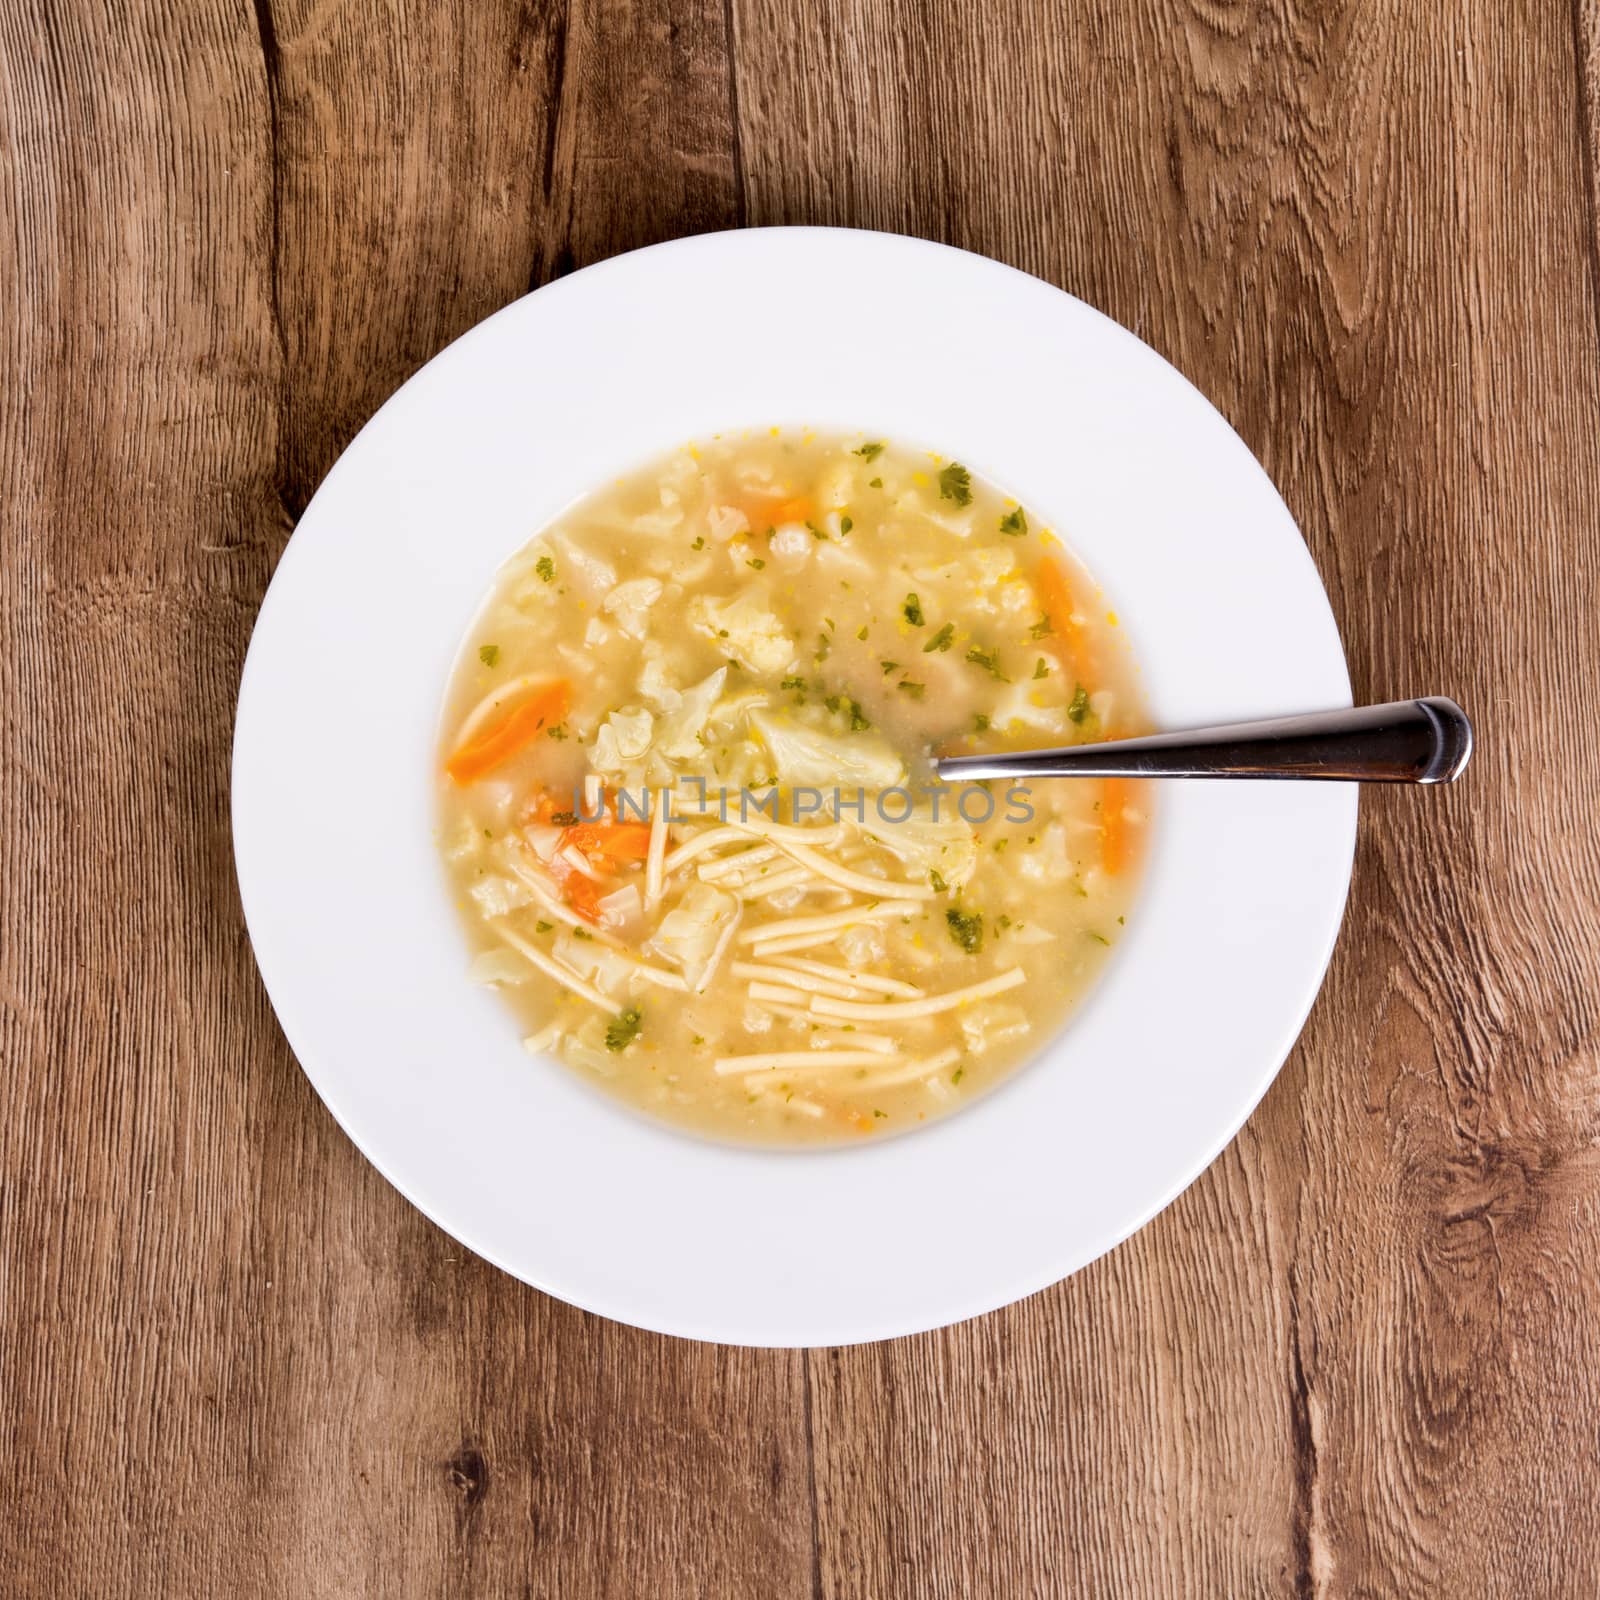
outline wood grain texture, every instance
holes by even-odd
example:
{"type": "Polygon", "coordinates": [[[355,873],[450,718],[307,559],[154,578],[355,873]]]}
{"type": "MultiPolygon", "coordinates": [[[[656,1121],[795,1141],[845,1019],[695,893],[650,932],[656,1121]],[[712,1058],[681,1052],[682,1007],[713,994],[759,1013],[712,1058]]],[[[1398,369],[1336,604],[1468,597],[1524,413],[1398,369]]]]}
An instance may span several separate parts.
{"type": "Polygon", "coordinates": [[[1576,1596],[1600,1593],[1600,743],[1600,10],[1592,0],[1418,8],[1398,1],[1112,0],[893,5],[886,0],[491,0],[131,0],[119,7],[0,0],[0,377],[0,1351],[0,1594],[211,1596],[1576,1596]],[[377,403],[449,339],[526,289],[620,249],[738,223],[829,222],[902,229],[988,252],[1081,294],[1154,344],[1215,400],[1278,481],[1327,582],[1362,698],[1451,691],[1480,718],[1480,756],[1459,790],[1368,799],[1345,938],[1301,1044],[1238,1141],[1167,1214],[1073,1281],[963,1328],[875,1347],[794,1354],[713,1349],[629,1331],[559,1305],[477,1262],[402,1203],[359,1159],[299,1076],[256,980],[233,889],[225,802],[233,695],[255,609],[291,526],[322,474],[377,403]]]}

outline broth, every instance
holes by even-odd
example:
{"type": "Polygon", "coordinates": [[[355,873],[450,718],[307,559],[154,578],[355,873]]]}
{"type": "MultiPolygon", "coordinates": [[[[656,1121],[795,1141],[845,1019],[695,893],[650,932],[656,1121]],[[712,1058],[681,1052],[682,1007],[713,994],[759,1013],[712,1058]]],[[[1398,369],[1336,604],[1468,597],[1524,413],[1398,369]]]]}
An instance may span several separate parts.
{"type": "Polygon", "coordinates": [[[939,787],[930,780],[932,755],[1036,747],[1128,735],[1145,727],[1128,648],[1094,583],[1036,515],[949,460],[877,440],[775,430],[720,436],[642,467],[573,506],[506,563],[452,673],[443,722],[440,843],[475,954],[471,973],[504,993],[535,1054],[548,1053],[632,1105],[708,1133],[739,1140],[809,1142],[870,1137],[927,1122],[978,1095],[1046,1043],[1093,981],[1124,930],[1148,826],[1143,790],[1116,779],[939,787]]]}

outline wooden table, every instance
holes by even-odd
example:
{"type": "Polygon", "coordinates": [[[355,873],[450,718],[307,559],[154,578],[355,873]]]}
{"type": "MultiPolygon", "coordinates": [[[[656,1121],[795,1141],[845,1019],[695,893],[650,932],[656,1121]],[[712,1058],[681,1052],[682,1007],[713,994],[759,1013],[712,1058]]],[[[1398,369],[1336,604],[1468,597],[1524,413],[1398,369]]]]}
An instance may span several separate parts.
{"type": "Polygon", "coordinates": [[[0,1451],[0,1591],[8,1597],[417,1596],[1593,1596],[1600,1588],[1600,395],[1600,8],[1595,0],[1315,3],[800,0],[0,0],[3,271],[0,545],[0,1451]],[[257,981],[234,893],[227,810],[232,703],[253,616],[285,539],[319,479],[376,404],[453,336],[529,288],[614,252],[693,230],[788,221],[907,230],[989,253],[1075,291],[1152,342],[1219,405],[1283,488],[1331,592],[1360,698],[1453,692],[1479,717],[1481,752],[1459,790],[1366,799],[1351,906],[1326,989],[1277,1086],[1213,1169],[1148,1229],[1072,1281],[965,1327],[876,1347],[778,1354],[699,1346],[631,1331],[559,1305],[477,1261],[410,1209],[356,1154],[301,1078],[257,981]]]}

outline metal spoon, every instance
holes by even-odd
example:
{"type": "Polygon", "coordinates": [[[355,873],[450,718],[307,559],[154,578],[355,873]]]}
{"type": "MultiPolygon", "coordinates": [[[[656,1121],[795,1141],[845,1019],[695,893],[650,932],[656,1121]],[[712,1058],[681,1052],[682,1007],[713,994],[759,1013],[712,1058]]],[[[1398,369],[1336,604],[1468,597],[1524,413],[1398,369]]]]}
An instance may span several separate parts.
{"type": "Polygon", "coordinates": [[[935,761],[935,775],[944,780],[1088,776],[1342,780],[1432,784],[1452,782],[1465,769],[1473,748],[1473,727],[1463,710],[1447,697],[1430,697],[1381,705],[1230,724],[1099,743],[1009,753],[948,757],[935,761]]]}

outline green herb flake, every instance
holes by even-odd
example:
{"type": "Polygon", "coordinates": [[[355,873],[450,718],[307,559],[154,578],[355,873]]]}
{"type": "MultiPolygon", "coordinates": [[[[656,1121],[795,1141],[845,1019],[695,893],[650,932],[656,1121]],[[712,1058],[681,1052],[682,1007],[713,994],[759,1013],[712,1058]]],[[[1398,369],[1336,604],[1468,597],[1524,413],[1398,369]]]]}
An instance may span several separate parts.
{"type": "Polygon", "coordinates": [[[830,632],[835,630],[835,623],[832,618],[824,616],[822,620],[830,632]]]}
{"type": "Polygon", "coordinates": [[[924,684],[902,679],[896,686],[898,690],[907,694],[912,698],[920,701],[925,697],[926,688],[924,684]]]}
{"type": "Polygon", "coordinates": [[[882,441],[874,441],[865,443],[853,452],[857,456],[870,463],[874,460],[883,452],[885,445],[882,441]]]}
{"type": "Polygon", "coordinates": [[[875,1108],[872,1113],[873,1117],[877,1119],[887,1119],[887,1113],[879,1109],[875,1108]]]}
{"type": "Polygon", "coordinates": [[[853,530],[853,519],[848,515],[841,517],[840,528],[841,535],[847,535],[853,530]]]}
{"type": "Polygon", "coordinates": [[[815,539],[821,541],[827,541],[828,535],[811,522],[807,521],[805,526],[815,539]]]}
{"type": "Polygon", "coordinates": [[[954,462],[941,470],[938,479],[940,496],[964,507],[972,502],[971,477],[967,469],[960,464],[954,462]]]}
{"type": "Polygon", "coordinates": [[[1087,932],[1087,937],[1101,945],[1109,947],[1110,941],[1102,935],[1089,929],[1087,932]]]}
{"type": "Polygon", "coordinates": [[[826,659],[831,649],[831,638],[825,633],[819,633],[817,649],[814,656],[814,660],[819,663],[826,659]]]}
{"type": "Polygon", "coordinates": [[[752,558],[747,561],[747,565],[754,569],[759,570],[763,569],[766,563],[764,559],[760,558],[752,558]]]}
{"type": "Polygon", "coordinates": [[[967,651],[965,659],[969,663],[979,667],[1001,682],[1010,682],[1001,669],[995,652],[984,650],[975,645],[967,651]]]}
{"type": "Polygon", "coordinates": [[[937,869],[930,869],[929,878],[931,887],[938,893],[944,893],[948,891],[948,885],[946,881],[937,869]]]}
{"type": "Polygon", "coordinates": [[[851,731],[863,731],[870,728],[871,724],[857,701],[852,698],[849,702],[850,726],[851,731]]]}
{"type": "Polygon", "coordinates": [[[1044,659],[1040,658],[1037,662],[1032,676],[1035,681],[1047,678],[1049,674],[1049,669],[1044,659]]]}
{"type": "Polygon", "coordinates": [[[925,620],[918,596],[915,592],[907,594],[902,608],[905,618],[911,625],[920,627],[925,625],[925,620]]]}
{"type": "Polygon", "coordinates": [[[991,723],[990,717],[983,713],[977,713],[974,718],[974,732],[980,734],[989,730],[991,723]]]}
{"type": "Polygon", "coordinates": [[[576,813],[572,811],[563,811],[552,814],[551,821],[554,825],[562,827],[569,827],[577,825],[579,819],[576,813]]]}
{"type": "Polygon", "coordinates": [[[1053,628],[1047,615],[1041,615],[1039,619],[1030,626],[1030,637],[1036,640],[1049,636],[1053,633],[1053,628]]]}
{"type": "Polygon", "coordinates": [[[539,557],[535,564],[535,571],[542,581],[549,583],[555,578],[555,568],[553,560],[549,555],[539,557]]]}
{"type": "Polygon", "coordinates": [[[1003,534],[1015,536],[1025,535],[1029,530],[1025,512],[1020,505],[1011,512],[1001,518],[999,524],[999,531],[1003,534]]]}
{"type": "Polygon", "coordinates": [[[1008,914],[1001,914],[996,920],[998,927],[1003,930],[1009,929],[1012,925],[1012,920],[1008,914]]]}
{"type": "Polygon", "coordinates": [[[638,1037],[642,1023],[642,1012],[636,1007],[631,1007],[621,1013],[608,1025],[605,1036],[606,1049],[614,1053],[621,1053],[638,1037]]]}
{"type": "Polygon", "coordinates": [[[791,676],[780,680],[780,690],[793,690],[804,691],[807,687],[806,679],[799,676],[791,676]]]}
{"type": "Polygon", "coordinates": [[[583,928],[577,927],[573,927],[572,932],[574,938],[581,940],[590,941],[594,939],[593,933],[583,928]]]}
{"type": "Polygon", "coordinates": [[[983,919],[980,913],[965,911],[958,907],[950,907],[945,912],[948,929],[952,940],[967,953],[976,954],[981,950],[983,939],[983,919]]]}
{"type": "Polygon", "coordinates": [[[923,653],[942,652],[949,650],[953,641],[954,625],[947,622],[935,633],[923,647],[923,653]]]}
{"type": "Polygon", "coordinates": [[[994,842],[994,850],[996,854],[1003,853],[1009,845],[1010,841],[1009,837],[1002,837],[994,842]]]}
{"type": "Polygon", "coordinates": [[[883,480],[879,477],[875,477],[869,481],[869,487],[879,489],[883,489],[883,480]]]}
{"type": "Polygon", "coordinates": [[[479,649],[479,660],[487,667],[492,668],[497,665],[500,655],[500,647],[496,644],[486,644],[479,649]]]}
{"type": "Polygon", "coordinates": [[[867,641],[869,634],[869,627],[865,623],[859,630],[856,636],[860,641],[867,641]]]}
{"type": "Polygon", "coordinates": [[[699,551],[703,549],[705,544],[705,540],[703,536],[697,536],[690,547],[694,551],[699,551]]]}
{"type": "Polygon", "coordinates": [[[884,676],[888,676],[900,667],[900,663],[890,660],[884,659],[879,662],[884,676]]]}
{"type": "Polygon", "coordinates": [[[963,1066],[958,1066],[953,1072],[950,1080],[953,1086],[961,1082],[965,1074],[965,1070],[963,1066]]]}
{"type": "Polygon", "coordinates": [[[1074,693],[1068,707],[1068,716],[1076,724],[1082,724],[1089,711],[1089,696],[1083,685],[1079,684],[1075,686],[1074,693]]]}
{"type": "Polygon", "coordinates": [[[703,1036],[693,1034],[691,1043],[696,1047],[704,1045],[706,1041],[703,1036]]]}

